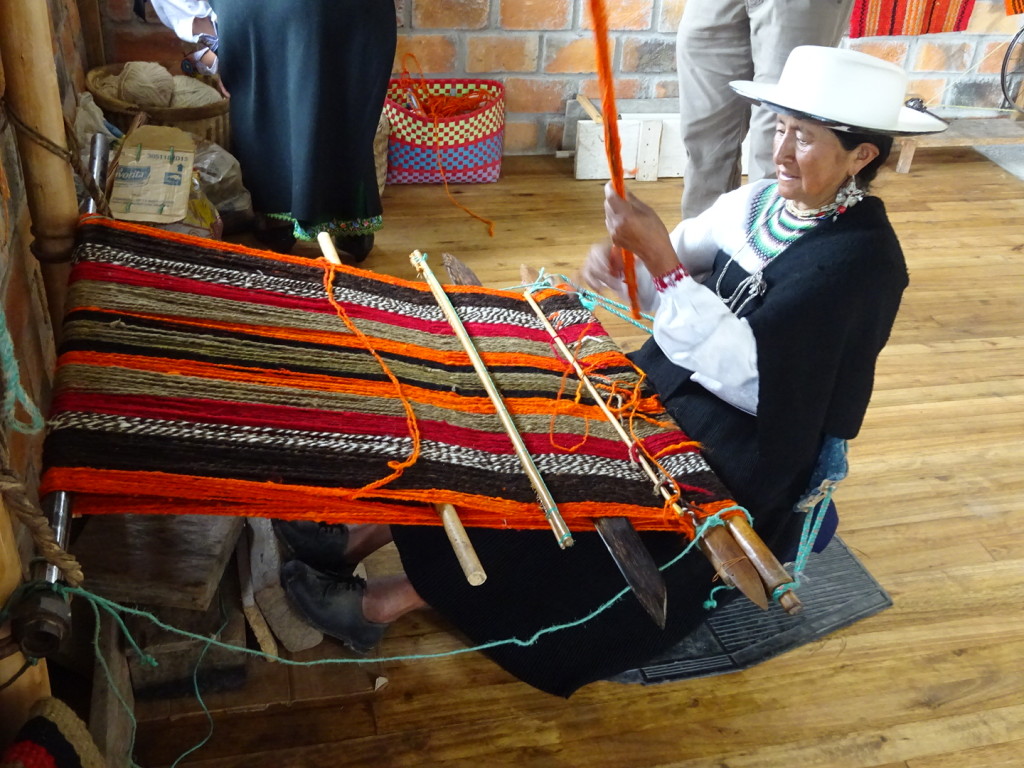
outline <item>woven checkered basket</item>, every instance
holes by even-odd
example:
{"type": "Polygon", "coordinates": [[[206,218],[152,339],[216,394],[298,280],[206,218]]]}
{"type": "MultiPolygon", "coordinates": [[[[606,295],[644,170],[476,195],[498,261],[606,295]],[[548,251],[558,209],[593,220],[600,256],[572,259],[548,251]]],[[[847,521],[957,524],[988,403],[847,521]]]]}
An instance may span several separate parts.
{"type": "Polygon", "coordinates": [[[475,91],[484,91],[492,97],[480,109],[453,117],[433,119],[411,109],[410,96],[399,80],[391,80],[384,109],[391,125],[388,149],[387,184],[426,183],[472,183],[493,182],[499,179],[503,144],[504,112],[504,86],[498,81],[469,79],[426,79],[417,81],[417,86],[434,95],[463,96],[475,91]]]}

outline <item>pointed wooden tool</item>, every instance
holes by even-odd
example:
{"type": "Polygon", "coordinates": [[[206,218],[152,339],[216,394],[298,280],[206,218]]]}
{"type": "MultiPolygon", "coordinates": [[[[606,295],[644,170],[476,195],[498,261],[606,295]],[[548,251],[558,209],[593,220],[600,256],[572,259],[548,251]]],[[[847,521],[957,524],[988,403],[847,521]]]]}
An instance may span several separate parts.
{"type": "MultiPolygon", "coordinates": [[[[627,583],[643,607],[660,628],[665,627],[667,608],[667,589],[662,575],[651,555],[628,519],[623,517],[602,517],[593,519],[594,525],[627,583]]],[[[451,254],[443,253],[442,262],[453,284],[483,286],[474,272],[451,254]]]]}
{"type": "MultiPolygon", "coordinates": [[[[709,560],[723,581],[739,590],[754,603],[763,609],[769,608],[764,584],[757,570],[730,532],[720,526],[712,526],[706,530],[698,542],[698,547],[709,560]]],[[[577,375],[624,443],[632,447],[633,441],[606,404],[573,355],[555,331],[528,289],[525,297],[563,356],[573,367],[577,375]]],[[[669,499],[671,495],[661,478],[643,455],[638,453],[637,461],[665,499],[669,499]]],[[[520,269],[521,280],[525,286],[534,285],[540,274],[523,264],[520,269]]],[[[697,528],[699,522],[693,512],[674,503],[676,514],[687,516],[697,528]]],[[[751,529],[750,534],[759,541],[751,529]]]]}

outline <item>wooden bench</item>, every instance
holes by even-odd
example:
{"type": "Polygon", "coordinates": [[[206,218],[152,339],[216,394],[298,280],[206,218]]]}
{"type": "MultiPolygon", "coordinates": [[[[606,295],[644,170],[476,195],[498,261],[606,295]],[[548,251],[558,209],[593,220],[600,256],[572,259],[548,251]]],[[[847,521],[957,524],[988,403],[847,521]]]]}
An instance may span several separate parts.
{"type": "Polygon", "coordinates": [[[921,147],[948,147],[994,145],[1024,145],[1024,119],[1017,119],[1021,114],[1016,112],[1012,118],[966,118],[951,121],[948,129],[940,133],[908,137],[898,139],[900,149],[896,169],[896,173],[908,173],[916,150],[921,147]]]}

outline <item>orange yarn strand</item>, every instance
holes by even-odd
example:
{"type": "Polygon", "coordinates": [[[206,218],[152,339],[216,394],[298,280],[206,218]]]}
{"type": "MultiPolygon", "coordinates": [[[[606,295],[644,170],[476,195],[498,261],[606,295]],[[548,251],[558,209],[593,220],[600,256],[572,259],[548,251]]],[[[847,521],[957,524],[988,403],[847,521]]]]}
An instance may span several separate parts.
{"type": "MultiPolygon", "coordinates": [[[[406,467],[412,466],[420,456],[420,437],[419,426],[411,403],[404,393],[400,382],[377,351],[366,341],[366,348],[376,360],[393,385],[406,413],[406,420],[413,445],[409,456],[402,462],[392,461],[387,464],[393,471],[391,475],[380,479],[360,489],[355,496],[381,487],[400,476],[406,467]]],[[[334,296],[334,277],[338,269],[325,259],[321,259],[324,270],[323,285],[329,302],[339,318],[352,333],[364,340],[367,338],[350,319],[344,309],[334,296]]]]}
{"type": "MultiPolygon", "coordinates": [[[[625,200],[626,194],[621,155],[621,143],[618,130],[617,117],[618,113],[615,102],[614,81],[611,69],[611,58],[608,37],[608,24],[607,11],[603,0],[589,0],[589,5],[593,19],[596,48],[596,61],[601,92],[606,151],[613,186],[617,194],[625,200]]],[[[640,313],[635,271],[635,256],[630,252],[622,248],[625,281],[627,288],[632,318],[640,319],[640,313]]]]}

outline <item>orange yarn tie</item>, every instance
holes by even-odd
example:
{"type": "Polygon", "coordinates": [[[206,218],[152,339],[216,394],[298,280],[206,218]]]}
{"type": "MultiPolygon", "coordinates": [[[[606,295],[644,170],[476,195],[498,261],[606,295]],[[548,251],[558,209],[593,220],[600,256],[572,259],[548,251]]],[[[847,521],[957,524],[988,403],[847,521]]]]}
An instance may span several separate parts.
{"type": "MultiPolygon", "coordinates": [[[[621,156],[621,143],[618,130],[617,117],[618,113],[615,102],[614,81],[611,69],[611,58],[608,37],[608,24],[607,11],[603,0],[589,0],[589,5],[593,19],[596,48],[596,60],[601,93],[606,151],[612,184],[617,194],[625,200],[626,194],[621,156]]],[[[622,248],[625,281],[633,319],[640,320],[640,313],[635,271],[634,254],[622,248]]]]}

